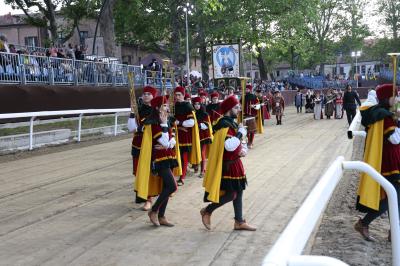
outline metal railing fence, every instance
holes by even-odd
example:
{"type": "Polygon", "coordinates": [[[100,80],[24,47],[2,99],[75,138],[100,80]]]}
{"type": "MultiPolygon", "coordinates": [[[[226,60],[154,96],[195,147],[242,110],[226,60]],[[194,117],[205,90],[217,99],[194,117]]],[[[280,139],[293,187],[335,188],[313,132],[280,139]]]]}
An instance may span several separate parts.
{"type": "Polygon", "coordinates": [[[0,83],[6,84],[11,83],[24,84],[37,83],[55,85],[53,84],[74,85],[116,86],[124,86],[128,85],[128,80],[127,76],[128,72],[134,71],[135,75],[135,85],[153,85],[160,88],[162,84],[161,72],[154,73],[155,79],[149,77],[148,71],[142,71],[141,67],[132,65],[120,64],[113,62],[107,62],[85,61],[62,58],[23,54],[19,54],[0,52],[0,83]]]}
{"type": "Polygon", "coordinates": [[[390,182],[388,181],[369,165],[363,162],[355,161],[344,161],[344,157],[340,156],[335,161],[328,169],[316,184],[303,203],[273,246],[263,261],[263,266],[284,266],[289,265],[293,266],[308,265],[336,265],[334,266],[348,265],[341,261],[330,257],[320,256],[302,256],[301,254],[330,199],[345,170],[357,170],[366,173],[379,183],[388,195],[392,246],[392,261],[394,266],[400,266],[400,235],[399,214],[396,190],[390,182]]]}
{"type": "Polygon", "coordinates": [[[32,150],[34,145],[33,140],[33,136],[34,120],[39,117],[59,116],[70,115],[75,115],[79,116],[78,125],[77,124],[78,130],[77,128],[78,133],[77,140],[79,142],[81,141],[82,119],[85,114],[100,114],[113,113],[115,114],[114,125],[114,136],[118,135],[117,134],[118,122],[118,115],[121,113],[127,113],[132,110],[129,108],[119,108],[115,109],[97,109],[75,110],[53,111],[30,112],[24,113],[14,113],[0,114],[0,119],[26,118],[30,118],[29,141],[29,150],[32,150]]]}

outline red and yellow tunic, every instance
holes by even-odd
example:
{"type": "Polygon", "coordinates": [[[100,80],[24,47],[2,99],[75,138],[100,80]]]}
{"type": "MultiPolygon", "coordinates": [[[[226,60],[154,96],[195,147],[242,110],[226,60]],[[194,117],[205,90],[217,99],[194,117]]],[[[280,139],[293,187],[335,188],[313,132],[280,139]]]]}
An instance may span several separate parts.
{"type": "MultiPolygon", "coordinates": [[[[245,189],[246,182],[246,177],[243,165],[239,154],[243,148],[240,144],[234,151],[228,151],[224,149],[223,159],[222,174],[221,186],[221,190],[240,190],[245,189]]],[[[237,130],[230,127],[228,130],[227,137],[226,139],[236,136],[237,130]]]]}
{"type": "Polygon", "coordinates": [[[258,110],[255,109],[250,106],[258,104],[260,103],[256,95],[251,93],[247,93],[245,96],[245,104],[243,112],[244,110],[244,115],[247,117],[251,116],[252,117],[256,117],[258,114],[258,110]]]}
{"type": "MultiPolygon", "coordinates": [[[[134,158],[138,158],[140,154],[140,150],[143,136],[143,132],[137,132],[139,131],[135,132],[132,141],[132,148],[131,153],[134,158]]],[[[139,108],[139,119],[137,119],[137,122],[138,126],[143,125],[145,119],[151,115],[152,110],[151,106],[143,105],[139,108]]]]}
{"type": "MultiPolygon", "coordinates": [[[[176,159],[175,148],[159,149],[154,149],[155,145],[161,145],[158,141],[162,134],[163,133],[162,128],[159,124],[153,124],[151,125],[152,133],[152,143],[153,147],[152,151],[152,155],[151,159],[153,163],[153,170],[157,171],[160,169],[168,168],[172,169],[178,166],[177,160],[176,159]]],[[[168,129],[169,140],[173,137],[171,128],[168,129]]]]}
{"type": "Polygon", "coordinates": [[[209,144],[212,142],[211,127],[212,126],[211,123],[209,115],[203,110],[201,109],[196,111],[196,116],[199,128],[200,142],[203,146],[205,144],[209,144]],[[201,128],[200,124],[203,123],[209,128],[205,129],[201,129],[201,128]]]}
{"type": "Polygon", "coordinates": [[[185,127],[182,125],[184,121],[190,119],[194,119],[194,115],[193,113],[194,109],[192,105],[190,103],[184,102],[177,102],[175,105],[175,118],[179,121],[179,125],[177,126],[178,130],[178,132],[179,146],[182,151],[190,151],[190,150],[192,146],[192,128],[190,127],[185,127]]]}
{"type": "Polygon", "coordinates": [[[400,145],[395,145],[390,142],[388,138],[394,131],[396,127],[396,121],[391,117],[384,117],[384,133],[382,153],[381,172],[383,176],[393,176],[393,174],[395,178],[400,178],[400,145]]]}

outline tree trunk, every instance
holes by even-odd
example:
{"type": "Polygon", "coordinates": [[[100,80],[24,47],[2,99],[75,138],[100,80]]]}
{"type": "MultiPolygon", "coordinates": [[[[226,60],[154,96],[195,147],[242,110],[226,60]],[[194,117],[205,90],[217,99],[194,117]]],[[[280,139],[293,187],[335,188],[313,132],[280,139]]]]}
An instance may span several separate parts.
{"type": "Polygon", "coordinates": [[[292,46],[290,46],[290,54],[291,58],[290,56],[291,62],[290,61],[291,66],[292,71],[293,70],[295,69],[294,62],[294,47],[292,46]]]}
{"type": "Polygon", "coordinates": [[[49,22],[49,28],[48,28],[50,32],[50,37],[53,43],[58,44],[59,44],[57,26],[56,18],[55,7],[50,0],[45,0],[45,4],[47,8],[47,12],[46,12],[45,16],[49,22]]]}
{"type": "Polygon", "coordinates": [[[264,60],[262,56],[262,51],[260,47],[257,47],[257,53],[258,51],[257,60],[258,64],[260,73],[260,78],[263,80],[267,80],[268,78],[266,68],[264,62],[264,60]]]}
{"type": "Polygon", "coordinates": [[[100,30],[103,37],[103,41],[105,56],[114,57],[121,59],[121,47],[116,43],[115,36],[115,30],[114,25],[115,25],[113,17],[113,10],[117,0],[106,0],[103,12],[100,19],[100,30]]]}

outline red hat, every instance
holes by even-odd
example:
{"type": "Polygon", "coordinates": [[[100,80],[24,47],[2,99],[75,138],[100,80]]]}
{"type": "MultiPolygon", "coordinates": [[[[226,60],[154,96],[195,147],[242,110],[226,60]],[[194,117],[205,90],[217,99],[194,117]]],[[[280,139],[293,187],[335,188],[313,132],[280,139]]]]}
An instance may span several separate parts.
{"type": "Polygon", "coordinates": [[[379,101],[386,99],[387,99],[394,96],[393,93],[393,84],[381,84],[383,85],[379,85],[376,90],[377,97],[379,101]]]}
{"type": "Polygon", "coordinates": [[[152,99],[151,102],[151,106],[154,108],[159,107],[163,104],[166,104],[168,101],[169,95],[165,95],[163,96],[158,96],[152,99]]]}
{"type": "Polygon", "coordinates": [[[153,96],[154,97],[158,96],[157,95],[157,89],[151,86],[145,86],[143,89],[143,93],[148,92],[146,93],[151,93],[153,96]]]}
{"type": "Polygon", "coordinates": [[[248,89],[252,91],[252,85],[248,84],[246,85],[246,89],[248,89]]]}
{"type": "Polygon", "coordinates": [[[198,91],[199,94],[204,92],[204,89],[203,88],[199,88],[198,91]]]}
{"type": "Polygon", "coordinates": [[[206,97],[209,95],[204,91],[200,92],[199,91],[199,96],[202,97],[206,97]]]}
{"type": "Polygon", "coordinates": [[[201,97],[194,97],[193,99],[192,97],[192,102],[193,104],[197,103],[201,103],[202,100],[201,97]]]}
{"type": "Polygon", "coordinates": [[[176,87],[174,92],[177,93],[178,92],[182,94],[183,95],[185,95],[185,88],[181,86],[177,86],[179,87],[176,87]]]}
{"type": "Polygon", "coordinates": [[[218,92],[214,92],[212,93],[211,93],[210,97],[213,98],[217,97],[218,99],[219,97],[219,93],[218,92]]]}
{"type": "Polygon", "coordinates": [[[189,93],[185,93],[185,94],[184,98],[187,99],[191,99],[191,95],[189,93]]]}
{"type": "Polygon", "coordinates": [[[220,110],[221,114],[224,114],[230,110],[234,107],[239,104],[239,102],[235,95],[232,95],[228,97],[220,104],[220,110]]]}

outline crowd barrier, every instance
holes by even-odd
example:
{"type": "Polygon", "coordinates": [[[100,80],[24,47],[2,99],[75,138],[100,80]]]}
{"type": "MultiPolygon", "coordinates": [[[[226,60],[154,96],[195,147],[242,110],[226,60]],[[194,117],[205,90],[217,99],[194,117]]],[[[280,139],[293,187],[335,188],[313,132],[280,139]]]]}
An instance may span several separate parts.
{"type": "Polygon", "coordinates": [[[290,84],[298,86],[312,89],[316,89],[320,90],[326,88],[343,89],[349,84],[354,87],[356,86],[356,81],[354,80],[326,80],[321,76],[309,77],[311,76],[298,77],[300,76],[290,76],[292,77],[288,77],[288,81],[290,84]]]}
{"type": "MultiPolygon", "coordinates": [[[[264,259],[263,265],[268,266],[278,266],[289,265],[293,266],[312,265],[327,265],[336,266],[349,265],[337,259],[325,256],[313,256],[301,255],[306,244],[328,203],[345,170],[356,170],[367,173],[383,188],[388,196],[389,206],[389,219],[391,231],[392,259],[393,266],[400,266],[400,231],[397,192],[391,183],[373,168],[369,165],[363,162],[357,161],[344,161],[344,157],[340,156],[335,161],[328,169],[320,179],[308,196],[264,259]]],[[[366,137],[365,131],[358,131],[362,120],[359,110],[348,129],[348,138],[351,139],[355,136],[366,137]]]]}
{"type": "MultiPolygon", "coordinates": [[[[62,58],[41,56],[34,55],[0,52],[0,83],[7,84],[48,84],[53,85],[57,84],[64,85],[84,85],[107,86],[128,86],[128,72],[134,72],[135,85],[144,86],[150,84],[162,88],[162,78],[162,71],[143,71],[141,67],[132,65],[120,64],[113,62],[85,61],[62,58]]],[[[168,85],[171,86],[171,81],[168,85]]]]}
{"type": "Polygon", "coordinates": [[[50,111],[31,112],[25,113],[16,113],[0,114],[0,120],[5,119],[30,118],[29,141],[29,150],[32,150],[34,145],[33,140],[33,134],[34,122],[36,118],[43,117],[64,116],[68,115],[69,116],[74,115],[79,116],[78,125],[78,132],[77,141],[79,142],[81,141],[82,119],[85,114],[108,114],[113,113],[115,114],[114,125],[114,136],[118,135],[117,134],[118,122],[118,115],[121,113],[126,113],[130,112],[131,108],[119,108],[115,109],[98,109],[76,110],[50,111]]]}

